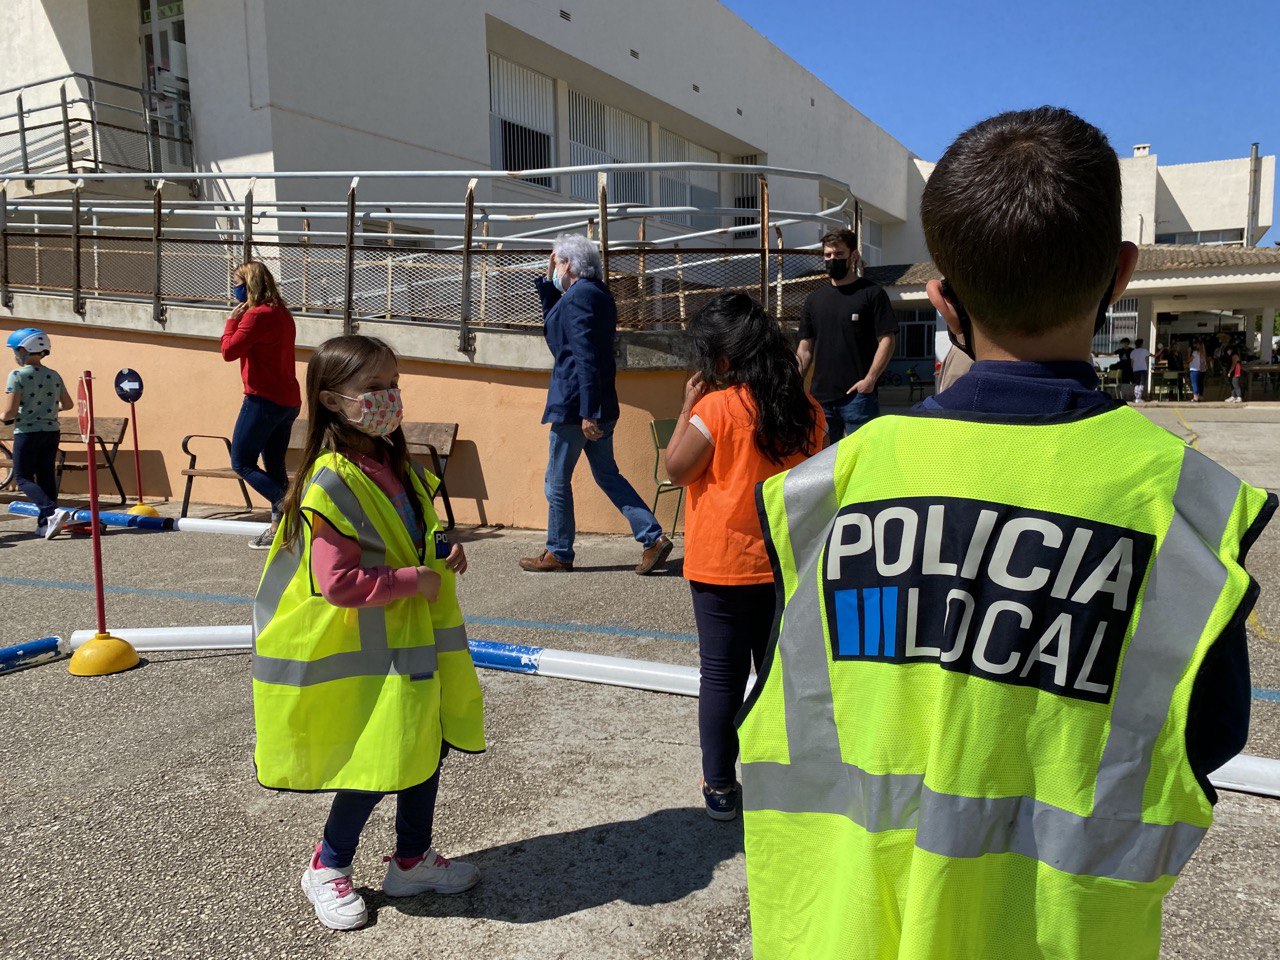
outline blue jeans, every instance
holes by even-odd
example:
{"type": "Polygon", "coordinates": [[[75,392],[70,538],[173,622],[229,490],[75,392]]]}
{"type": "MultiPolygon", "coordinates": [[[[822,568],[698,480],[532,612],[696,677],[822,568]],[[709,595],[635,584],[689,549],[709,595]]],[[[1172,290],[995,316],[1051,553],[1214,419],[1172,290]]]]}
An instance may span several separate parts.
{"type": "Polygon", "coordinates": [[[1194,396],[1201,396],[1203,392],[1203,385],[1204,375],[1203,371],[1190,371],[1191,390],[1194,396]]]}
{"type": "Polygon", "coordinates": [[[604,435],[600,440],[588,441],[582,431],[580,422],[551,424],[549,456],[545,480],[545,494],[549,505],[546,549],[561,562],[572,562],[575,556],[573,546],[576,532],[573,505],[572,476],[580,455],[585,454],[596,483],[629,523],[634,537],[647,549],[662,537],[663,531],[653,513],[618,469],[613,453],[613,433],[617,420],[597,423],[604,435]]]}
{"type": "Polygon", "coordinates": [[[58,490],[56,475],[57,454],[59,449],[60,432],[55,430],[26,433],[15,433],[12,448],[15,480],[21,493],[39,509],[38,524],[44,524],[55,510],[58,490]]]}
{"type": "MultiPolygon", "coordinates": [[[[326,868],[339,869],[349,866],[353,860],[361,834],[374,809],[385,795],[381,793],[339,790],[334,795],[321,846],[320,861],[326,868]]],[[[407,859],[424,855],[432,844],[433,824],[441,771],[439,766],[435,773],[425,782],[397,793],[396,832],[396,856],[407,859]]],[[[442,746],[441,765],[448,746],[442,746]]]]}
{"type": "Polygon", "coordinates": [[[285,407],[255,395],[246,395],[232,434],[231,460],[233,470],[252,488],[269,501],[272,506],[273,518],[278,516],[288,483],[286,456],[292,425],[299,413],[299,407],[285,407]],[[258,465],[259,456],[262,460],[263,468],[258,465]]]}
{"type": "Polygon", "coordinates": [[[829,439],[832,444],[852,433],[880,414],[878,397],[875,393],[863,394],[855,391],[839,401],[832,403],[823,403],[822,407],[826,416],[829,439]]]}

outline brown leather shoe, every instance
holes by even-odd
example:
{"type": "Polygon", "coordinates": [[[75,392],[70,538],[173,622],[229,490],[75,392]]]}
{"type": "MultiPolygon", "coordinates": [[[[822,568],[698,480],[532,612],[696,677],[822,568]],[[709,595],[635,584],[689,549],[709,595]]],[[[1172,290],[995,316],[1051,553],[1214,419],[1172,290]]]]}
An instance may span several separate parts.
{"type": "Polygon", "coordinates": [[[565,562],[561,561],[545,549],[538,557],[528,557],[520,559],[519,564],[522,569],[529,572],[568,572],[573,570],[573,561],[565,562]]]}
{"type": "Polygon", "coordinates": [[[635,572],[640,575],[646,575],[651,573],[660,565],[666,561],[673,549],[674,544],[667,536],[663,535],[654,544],[643,551],[641,561],[635,568],[635,572]]]}

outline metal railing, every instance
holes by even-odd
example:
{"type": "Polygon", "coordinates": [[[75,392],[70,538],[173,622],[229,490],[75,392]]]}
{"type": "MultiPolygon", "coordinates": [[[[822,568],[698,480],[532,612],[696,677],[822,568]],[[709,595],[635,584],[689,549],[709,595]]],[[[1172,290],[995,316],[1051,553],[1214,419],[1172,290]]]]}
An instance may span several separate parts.
{"type": "Polygon", "coordinates": [[[238,201],[171,198],[172,184],[154,181],[151,202],[86,195],[86,182],[143,179],[139,174],[101,173],[73,180],[57,173],[32,174],[32,179],[69,181],[70,196],[9,198],[9,180],[0,180],[0,299],[11,306],[13,290],[70,295],[77,312],[84,312],[86,298],[149,300],[157,323],[172,305],[229,304],[233,268],[249,257],[267,262],[295,314],[333,318],[349,333],[364,319],[455,324],[459,351],[473,351],[475,329],[541,325],[542,316],[531,278],[544,271],[555,234],[582,231],[597,243],[624,329],[657,329],[684,324],[708,300],[725,291],[748,291],[783,321],[797,320],[806,294],[825,281],[818,244],[783,247],[784,229],[810,224],[814,241],[825,230],[857,222],[857,202],[819,211],[770,211],[768,177],[818,179],[818,173],[731,164],[610,164],[539,171],[478,171],[185,174],[187,182],[248,180],[238,201]],[[692,168],[758,176],[760,202],[755,212],[736,207],[658,206],[610,202],[605,175],[618,169],[692,168]],[[598,202],[477,202],[478,180],[565,174],[598,178],[598,202]],[[360,181],[392,178],[413,180],[464,179],[467,183],[461,201],[371,201],[358,198],[360,181]],[[254,200],[260,181],[331,180],[350,178],[345,198],[316,201],[254,200]],[[687,214],[727,224],[715,229],[679,232],[669,219],[687,214]]]}
{"type": "Polygon", "coordinates": [[[193,170],[189,101],[185,99],[80,73],[70,73],[0,91],[0,118],[0,169],[7,175],[59,172],[70,174],[114,172],[126,173],[173,174],[193,170]]]}

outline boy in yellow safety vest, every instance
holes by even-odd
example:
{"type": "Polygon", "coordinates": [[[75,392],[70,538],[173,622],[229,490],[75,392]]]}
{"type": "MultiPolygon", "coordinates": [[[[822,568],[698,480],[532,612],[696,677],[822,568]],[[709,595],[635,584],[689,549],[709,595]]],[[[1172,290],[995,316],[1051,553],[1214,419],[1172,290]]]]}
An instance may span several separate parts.
{"type": "Polygon", "coordinates": [[[1162,902],[1211,823],[1216,796],[1208,774],[1241,750],[1247,735],[1250,690],[1244,622],[1258,595],[1243,558],[1276,509],[1276,496],[1248,485],[1097,387],[1090,341],[1136,269],[1138,250],[1122,240],[1119,159],[1101,131],[1064,109],[1044,107],[992,117],[960,135],[931,173],[920,207],[926,243],[941,274],[926,290],[959,347],[977,360],[955,384],[908,414],[886,416],[760,487],[757,498],[784,607],[763,674],[739,720],[747,865],[755,958],[1136,960],[1160,953],[1162,902]]]}

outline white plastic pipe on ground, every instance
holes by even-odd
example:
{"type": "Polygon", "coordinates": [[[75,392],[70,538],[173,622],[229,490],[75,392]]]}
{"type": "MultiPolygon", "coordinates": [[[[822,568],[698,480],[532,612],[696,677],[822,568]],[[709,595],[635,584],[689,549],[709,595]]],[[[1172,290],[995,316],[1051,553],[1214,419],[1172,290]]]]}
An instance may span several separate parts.
{"type": "Polygon", "coordinates": [[[256,522],[191,518],[178,518],[173,521],[173,529],[180,532],[188,532],[257,536],[269,529],[269,524],[264,522],[256,522]]]}
{"type": "MultiPolygon", "coordinates": [[[[689,696],[698,696],[698,669],[691,667],[473,639],[470,643],[472,655],[478,667],[689,696]]],[[[251,625],[123,629],[112,631],[112,635],[129,642],[139,653],[252,649],[252,629],[251,625]]],[[[1218,789],[1280,798],[1280,760],[1240,754],[1209,777],[1218,789]]],[[[69,643],[73,650],[94,637],[94,630],[73,632],[69,643]]]]}

